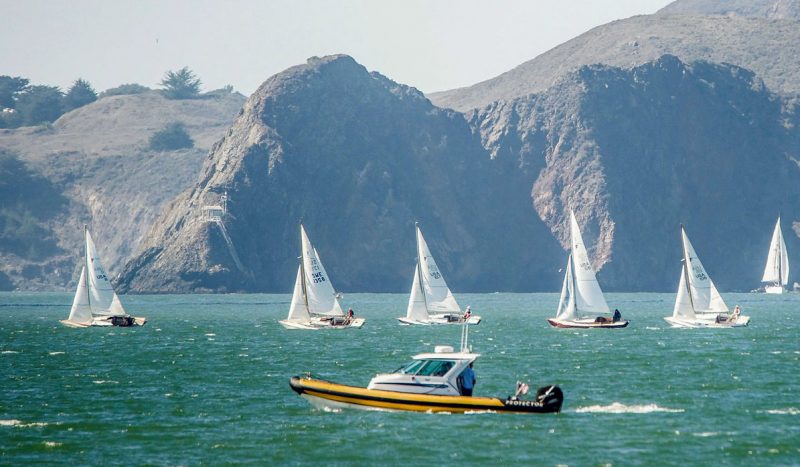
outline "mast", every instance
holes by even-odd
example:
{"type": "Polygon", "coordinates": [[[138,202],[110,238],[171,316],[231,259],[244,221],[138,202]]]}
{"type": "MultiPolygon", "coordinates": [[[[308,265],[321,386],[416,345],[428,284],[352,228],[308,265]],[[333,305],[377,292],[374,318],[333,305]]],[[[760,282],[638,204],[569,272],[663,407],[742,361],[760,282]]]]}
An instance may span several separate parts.
{"type": "Polygon", "coordinates": [[[780,221],[780,215],[779,215],[777,224],[778,234],[778,241],[776,245],[776,255],[778,270],[778,286],[783,288],[782,265],[782,255],[783,253],[781,248],[782,238],[782,233],[780,221]]]}
{"type": "Polygon", "coordinates": [[[571,261],[572,255],[571,252],[568,260],[569,276],[570,274],[569,292],[570,298],[573,303],[574,312],[574,316],[577,320],[578,316],[578,309],[577,305],[578,301],[575,296],[577,288],[576,279],[575,269],[574,265],[575,263],[572,259],[571,261]]]}
{"type": "Polygon", "coordinates": [[[690,276],[688,267],[689,259],[685,241],[685,233],[683,224],[680,225],[681,233],[681,240],[684,258],[683,263],[685,279],[685,283],[687,291],[692,308],[695,312],[695,308],[691,291],[690,276]]]}
{"type": "Polygon", "coordinates": [[[304,231],[302,221],[300,223],[301,234],[300,238],[301,242],[301,255],[300,259],[301,273],[301,284],[303,297],[307,312],[309,315],[311,314],[308,299],[306,288],[306,276],[304,264],[304,260],[305,256],[303,240],[303,233],[304,231]]]}
{"type": "Polygon", "coordinates": [[[90,312],[92,308],[91,303],[91,293],[89,292],[93,279],[94,274],[94,270],[89,268],[88,259],[88,228],[87,224],[84,224],[84,265],[87,275],[92,274],[88,278],[89,280],[86,287],[87,301],[90,310],[90,312]]]}
{"type": "Polygon", "coordinates": [[[429,312],[427,304],[427,298],[425,294],[425,290],[423,280],[423,275],[421,265],[422,257],[420,253],[419,244],[419,237],[421,233],[419,229],[419,222],[415,222],[415,236],[417,255],[417,262],[418,278],[420,290],[423,296],[426,312],[429,312]]]}

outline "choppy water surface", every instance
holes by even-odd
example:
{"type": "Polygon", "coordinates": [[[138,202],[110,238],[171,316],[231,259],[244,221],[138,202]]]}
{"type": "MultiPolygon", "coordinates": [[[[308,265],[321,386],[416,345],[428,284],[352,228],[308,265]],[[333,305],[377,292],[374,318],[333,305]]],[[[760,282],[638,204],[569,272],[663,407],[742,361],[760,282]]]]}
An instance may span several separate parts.
{"type": "Polygon", "coordinates": [[[363,329],[343,331],[285,331],[277,323],[288,310],[289,295],[123,296],[123,301],[131,313],[149,317],[145,328],[66,329],[57,322],[67,316],[72,296],[66,294],[0,294],[0,464],[45,463],[71,464],[370,463],[411,464],[522,462],[528,464],[647,464],[660,463],[794,465],[800,462],[800,294],[779,297],[748,294],[725,294],[729,306],[739,302],[752,319],[750,328],[729,330],[673,330],[660,318],[671,313],[673,294],[608,294],[608,301],[633,322],[627,330],[578,331],[550,329],[545,321],[557,304],[557,294],[508,294],[458,295],[458,299],[485,318],[470,334],[474,350],[484,355],[476,365],[478,395],[507,396],[519,378],[535,386],[557,382],[565,392],[564,412],[558,415],[385,413],[352,410],[333,413],[315,410],[288,388],[288,377],[307,371],[346,384],[365,385],[375,372],[395,369],[413,354],[430,350],[434,344],[458,345],[460,327],[400,327],[394,318],[405,313],[406,295],[350,294],[343,301],[368,321],[363,329]]]}

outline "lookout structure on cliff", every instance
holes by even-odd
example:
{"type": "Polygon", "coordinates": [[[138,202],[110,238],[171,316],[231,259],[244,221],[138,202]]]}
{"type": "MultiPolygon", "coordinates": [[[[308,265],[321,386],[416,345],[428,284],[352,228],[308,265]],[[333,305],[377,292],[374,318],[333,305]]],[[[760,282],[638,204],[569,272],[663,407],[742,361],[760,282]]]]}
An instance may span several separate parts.
{"type": "Polygon", "coordinates": [[[215,204],[203,205],[201,211],[201,219],[206,222],[222,222],[227,210],[227,202],[228,196],[226,190],[219,198],[219,204],[215,204]]]}

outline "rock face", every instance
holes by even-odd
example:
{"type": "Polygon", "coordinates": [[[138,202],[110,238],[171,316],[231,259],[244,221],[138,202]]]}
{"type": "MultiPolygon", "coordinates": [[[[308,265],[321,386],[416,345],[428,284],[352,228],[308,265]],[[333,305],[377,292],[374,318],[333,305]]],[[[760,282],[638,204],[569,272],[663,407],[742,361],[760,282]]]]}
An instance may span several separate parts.
{"type": "Polygon", "coordinates": [[[0,239],[0,286],[28,290],[51,290],[72,287],[80,271],[76,267],[83,248],[82,225],[88,223],[108,271],[117,274],[165,204],[196,180],[204,158],[214,142],[223,136],[243,104],[245,97],[234,93],[215,93],[200,99],[178,101],[166,99],[156,92],[142,94],[107,97],[68,113],[51,125],[0,131],[0,153],[5,154],[8,169],[15,174],[3,182],[15,193],[49,194],[49,200],[41,203],[29,196],[22,201],[31,205],[13,205],[3,196],[3,207],[16,218],[29,214],[26,221],[36,234],[18,235],[19,221],[7,218],[3,229],[14,231],[0,239]],[[148,137],[174,120],[183,122],[195,143],[194,149],[155,153],[147,149],[148,137]],[[39,244],[31,255],[31,242],[20,243],[11,237],[36,237],[39,244]]]}
{"type": "Polygon", "coordinates": [[[796,0],[677,0],[659,10],[658,14],[708,15],[735,15],[771,19],[800,19],[800,1],[796,0]]]}
{"type": "Polygon", "coordinates": [[[569,243],[566,218],[569,207],[575,210],[589,244],[594,244],[595,266],[602,267],[601,283],[610,290],[674,290],[680,270],[679,223],[684,223],[698,253],[721,290],[748,290],[759,284],[775,219],[782,212],[788,251],[800,251],[800,242],[790,229],[800,216],[800,188],[798,115],[793,102],[770,94],[752,72],[730,65],[715,65],[700,61],[688,66],[673,56],[665,56],[656,61],[628,70],[602,66],[588,66],[568,75],[542,94],[495,104],[469,114],[470,123],[482,136],[483,143],[494,156],[546,161],[533,186],[532,198],[538,214],[565,246],[569,243]]]}
{"type": "Polygon", "coordinates": [[[419,92],[364,69],[347,56],[319,58],[270,78],[251,98],[227,135],[210,153],[197,186],[183,193],[153,228],[138,255],[126,266],[121,281],[122,290],[137,292],[224,291],[290,291],[297,265],[299,220],[303,220],[338,289],[346,291],[395,291],[408,289],[415,257],[413,222],[418,220],[453,289],[467,291],[508,290],[557,290],[566,256],[568,209],[575,210],[603,286],[608,290],[674,290],[679,275],[681,250],[677,228],[684,223],[703,261],[722,290],[748,290],[759,284],[775,217],[782,212],[789,251],[800,251],[797,235],[791,235],[791,223],[799,218],[798,117],[793,101],[770,93],[753,72],[734,66],[698,62],[688,65],[671,55],[632,69],[589,65],[565,76],[545,92],[493,105],[464,115],[433,107],[419,92]],[[230,196],[221,223],[202,220],[203,205],[217,205],[223,192],[230,196]]]}
{"type": "Polygon", "coordinates": [[[460,113],[435,108],[421,93],[363,68],[347,55],[316,58],[270,78],[248,100],[242,112],[224,138],[210,152],[197,185],[180,195],[154,226],[136,257],[127,264],[119,283],[121,291],[289,291],[293,285],[299,251],[299,223],[302,219],[337,288],[346,291],[396,291],[410,288],[415,260],[414,221],[418,221],[453,290],[552,290],[558,286],[557,270],[564,254],[530,205],[529,190],[540,162],[528,161],[521,171],[518,160],[491,159],[460,113]],[[223,193],[228,197],[221,223],[203,219],[203,206],[219,204],[223,193]]]}
{"type": "MultiPolygon", "coordinates": [[[[707,16],[687,8],[680,8],[683,2],[676,2],[675,8],[665,8],[662,14],[633,17],[599,26],[557,47],[494,78],[468,87],[428,95],[435,105],[462,111],[483,107],[497,101],[504,101],[544,91],[566,74],[577,70],[583,65],[602,64],[629,69],[650,62],[665,54],[675,55],[685,62],[703,61],[734,64],[754,71],[774,93],[800,94],[800,23],[796,14],[785,14],[779,19],[739,15],[719,16],[707,16]]],[[[700,2],[684,2],[687,7],[700,2]]],[[[794,2],[768,2],[777,4],[794,2]]]]}

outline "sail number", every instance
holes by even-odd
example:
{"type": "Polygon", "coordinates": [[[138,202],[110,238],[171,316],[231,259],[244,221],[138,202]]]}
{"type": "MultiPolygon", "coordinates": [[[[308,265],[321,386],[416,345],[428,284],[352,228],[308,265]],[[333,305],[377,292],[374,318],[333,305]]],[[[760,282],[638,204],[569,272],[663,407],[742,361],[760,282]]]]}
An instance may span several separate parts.
{"type": "Polygon", "coordinates": [[[693,269],[695,273],[695,277],[699,280],[705,280],[707,277],[703,270],[698,266],[695,266],[693,269]]]}
{"type": "Polygon", "coordinates": [[[325,282],[325,278],[322,273],[323,272],[319,272],[312,274],[313,283],[318,283],[325,282]]]}

